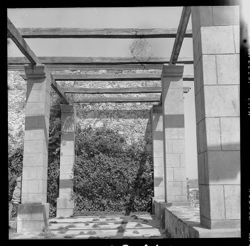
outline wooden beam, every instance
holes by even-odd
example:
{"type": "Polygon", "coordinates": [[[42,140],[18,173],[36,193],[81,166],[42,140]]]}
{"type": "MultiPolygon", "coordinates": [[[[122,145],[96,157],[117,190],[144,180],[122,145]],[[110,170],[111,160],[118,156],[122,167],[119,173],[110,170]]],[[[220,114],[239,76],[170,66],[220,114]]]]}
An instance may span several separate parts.
{"type": "MultiPolygon", "coordinates": [[[[24,38],[113,38],[111,39],[117,38],[122,39],[127,38],[131,39],[136,38],[175,38],[177,34],[177,29],[173,28],[169,29],[163,29],[159,28],[151,29],[142,29],[126,28],[118,29],[114,28],[104,29],[94,29],[72,28],[18,28],[19,31],[24,38]]],[[[185,37],[192,37],[192,30],[187,30],[185,37]]]]}
{"type": "Polygon", "coordinates": [[[69,104],[69,102],[65,95],[64,96],[64,92],[63,89],[60,88],[55,81],[52,75],[51,76],[51,85],[52,87],[59,96],[63,101],[64,104],[69,104]]]}
{"type": "MultiPolygon", "coordinates": [[[[160,93],[162,92],[162,88],[160,87],[130,87],[128,88],[72,88],[64,90],[64,93],[77,94],[130,94],[149,93],[160,93]]],[[[183,92],[186,93],[189,91],[190,87],[183,87],[183,92]]]]}
{"type": "MultiPolygon", "coordinates": [[[[155,70],[162,69],[163,64],[121,64],[105,65],[107,64],[101,65],[94,65],[68,64],[47,64],[46,66],[47,70],[51,72],[68,70],[69,71],[78,71],[76,70],[83,71],[93,71],[104,70],[111,71],[136,70],[148,70],[152,69],[155,70]]],[[[24,65],[20,64],[15,65],[9,64],[8,65],[8,70],[11,71],[24,71],[24,65]]]]}
{"type": "Polygon", "coordinates": [[[75,88],[64,90],[64,93],[79,94],[128,94],[132,93],[136,94],[143,93],[161,93],[162,91],[161,87],[131,87],[127,88],[75,88]]]}
{"type": "MultiPolygon", "coordinates": [[[[158,57],[154,57],[150,58],[146,61],[139,61],[134,58],[128,57],[129,58],[123,57],[39,57],[40,62],[46,65],[89,65],[93,66],[100,65],[123,65],[127,64],[129,65],[136,64],[140,65],[149,64],[159,64],[161,65],[166,63],[167,65],[169,62],[170,58],[158,57]]],[[[27,59],[24,57],[9,57],[8,60],[8,64],[11,65],[23,65],[29,63],[27,59]]],[[[193,58],[188,57],[190,58],[179,58],[177,62],[177,63],[186,64],[193,64],[193,58]]]]}
{"type": "Polygon", "coordinates": [[[122,74],[110,73],[105,73],[101,74],[54,74],[53,76],[56,82],[57,81],[124,81],[153,80],[161,80],[161,73],[155,74],[157,73],[139,73],[141,74],[135,73],[122,74]]]}
{"type": "Polygon", "coordinates": [[[178,57],[180,52],[184,37],[185,37],[186,30],[190,16],[191,12],[191,7],[183,7],[183,8],[179,24],[178,29],[173,48],[170,60],[170,64],[174,64],[177,63],[178,57]]]}
{"type": "Polygon", "coordinates": [[[13,24],[8,17],[7,22],[8,34],[9,36],[13,41],[22,53],[26,56],[28,60],[31,64],[35,65],[40,63],[39,60],[34,53],[30,48],[26,42],[22,37],[16,28],[13,24]]]}
{"type": "MultiPolygon", "coordinates": [[[[150,81],[148,80],[156,81],[160,81],[161,79],[161,70],[157,71],[159,72],[153,73],[142,73],[116,74],[115,73],[97,74],[53,74],[53,79],[56,81],[150,81]]],[[[185,77],[183,77],[183,81],[194,81],[194,79],[193,75],[185,75],[185,77]]],[[[25,80],[26,80],[26,76],[22,74],[20,76],[25,80]]]]}
{"type": "Polygon", "coordinates": [[[106,97],[90,98],[86,98],[86,97],[79,100],[74,100],[74,103],[128,103],[145,102],[159,102],[160,100],[160,96],[148,97],[138,97],[128,96],[126,97],[106,97]]]}

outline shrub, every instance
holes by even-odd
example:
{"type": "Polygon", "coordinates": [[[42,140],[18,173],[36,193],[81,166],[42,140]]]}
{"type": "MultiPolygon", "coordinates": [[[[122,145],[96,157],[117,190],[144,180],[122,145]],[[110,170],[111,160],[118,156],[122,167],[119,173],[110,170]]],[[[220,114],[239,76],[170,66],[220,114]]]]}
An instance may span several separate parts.
{"type": "Polygon", "coordinates": [[[114,211],[118,212],[127,210],[132,211],[151,211],[151,199],[153,192],[152,167],[152,157],[143,148],[143,143],[138,143],[131,146],[127,144],[123,136],[111,129],[105,127],[94,129],[90,127],[81,130],[78,126],[76,141],[76,163],[74,167],[74,192],[73,197],[76,203],[75,210],[75,214],[80,214],[85,211],[105,211],[107,212],[114,211]]]}

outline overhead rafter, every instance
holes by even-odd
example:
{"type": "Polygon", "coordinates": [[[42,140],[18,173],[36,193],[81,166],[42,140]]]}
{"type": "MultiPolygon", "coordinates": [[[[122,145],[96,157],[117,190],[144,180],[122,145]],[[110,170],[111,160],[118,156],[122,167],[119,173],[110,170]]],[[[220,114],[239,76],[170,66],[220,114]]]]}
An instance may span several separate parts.
{"type": "MultiPolygon", "coordinates": [[[[56,81],[160,81],[161,79],[161,70],[157,71],[159,72],[151,73],[129,73],[123,74],[113,73],[93,74],[77,74],[71,73],[73,74],[65,73],[57,74],[53,74],[53,79],[56,81]]],[[[183,77],[183,81],[194,81],[194,79],[193,75],[185,75],[185,77],[183,77]]],[[[27,77],[23,74],[19,75],[24,79],[27,77]]]]}
{"type": "MultiPolygon", "coordinates": [[[[160,87],[129,87],[127,88],[70,88],[64,89],[64,93],[77,94],[130,94],[149,93],[160,93],[162,92],[162,88],[160,87]]],[[[183,87],[183,92],[186,93],[189,91],[190,87],[183,87]]]]}
{"type": "Polygon", "coordinates": [[[52,87],[55,91],[60,97],[63,101],[63,103],[68,104],[69,104],[69,102],[64,93],[63,89],[58,86],[54,79],[52,75],[51,76],[51,85],[52,87]]]}
{"type": "Polygon", "coordinates": [[[129,96],[123,97],[119,96],[115,97],[102,97],[98,96],[100,97],[85,98],[87,97],[81,99],[78,101],[74,101],[74,103],[126,103],[147,102],[159,102],[160,100],[160,96],[155,96],[139,97],[129,96]]]}
{"type": "Polygon", "coordinates": [[[7,21],[8,35],[13,41],[17,46],[19,49],[24,55],[32,65],[35,65],[40,63],[39,60],[34,53],[30,48],[26,42],[20,34],[16,28],[13,24],[8,17],[7,21]]]}
{"type": "Polygon", "coordinates": [[[186,30],[190,16],[191,12],[191,7],[183,7],[183,8],[179,24],[178,29],[173,48],[170,60],[170,64],[174,64],[177,63],[178,58],[181,48],[183,41],[185,36],[186,30]]]}
{"type": "MultiPolygon", "coordinates": [[[[101,65],[121,65],[129,64],[127,65],[136,64],[140,65],[149,64],[161,64],[169,63],[170,59],[169,57],[152,57],[146,60],[141,60],[141,61],[131,57],[125,58],[127,57],[39,57],[39,59],[43,64],[48,65],[66,65],[64,64],[73,65],[94,65],[92,66],[101,65]]],[[[8,60],[8,64],[11,65],[23,65],[28,63],[28,60],[24,57],[9,57],[8,60]]],[[[177,63],[186,64],[193,64],[193,59],[189,57],[185,58],[179,58],[177,62],[177,63]]]]}
{"type": "MultiPolygon", "coordinates": [[[[175,38],[178,33],[176,28],[164,29],[159,28],[151,29],[124,28],[119,29],[117,28],[93,29],[73,28],[18,28],[19,31],[24,38],[113,38],[111,39],[117,38],[121,39],[128,38],[130,39],[135,38],[175,38]]],[[[192,37],[192,30],[187,30],[185,37],[192,37]]]]}

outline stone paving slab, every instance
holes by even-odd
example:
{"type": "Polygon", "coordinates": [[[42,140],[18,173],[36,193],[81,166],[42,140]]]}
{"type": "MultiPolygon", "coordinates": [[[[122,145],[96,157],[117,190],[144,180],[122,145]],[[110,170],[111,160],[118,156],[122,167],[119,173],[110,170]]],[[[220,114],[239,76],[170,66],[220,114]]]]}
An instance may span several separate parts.
{"type": "Polygon", "coordinates": [[[128,216],[118,215],[96,216],[82,216],[63,218],[54,218],[49,220],[49,230],[47,233],[33,234],[26,233],[21,235],[16,233],[12,234],[11,238],[18,239],[27,239],[31,238],[42,239],[47,238],[51,239],[66,238],[72,239],[87,238],[165,238],[166,236],[161,233],[159,222],[155,217],[149,214],[143,214],[139,215],[134,215],[128,216]]]}

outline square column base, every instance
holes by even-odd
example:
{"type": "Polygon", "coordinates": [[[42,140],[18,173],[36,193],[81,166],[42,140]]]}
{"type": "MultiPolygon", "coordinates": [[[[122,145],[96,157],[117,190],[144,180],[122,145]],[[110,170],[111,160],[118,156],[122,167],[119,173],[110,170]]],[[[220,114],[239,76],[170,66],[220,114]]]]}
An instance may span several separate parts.
{"type": "Polygon", "coordinates": [[[74,201],[69,198],[60,198],[60,196],[57,200],[57,211],[56,216],[59,217],[68,217],[73,216],[74,208],[74,201]]]}
{"type": "Polygon", "coordinates": [[[41,232],[45,231],[48,227],[49,211],[49,203],[23,203],[25,204],[20,204],[18,207],[17,222],[17,233],[22,233],[29,232],[27,233],[36,232],[41,232]]]}

